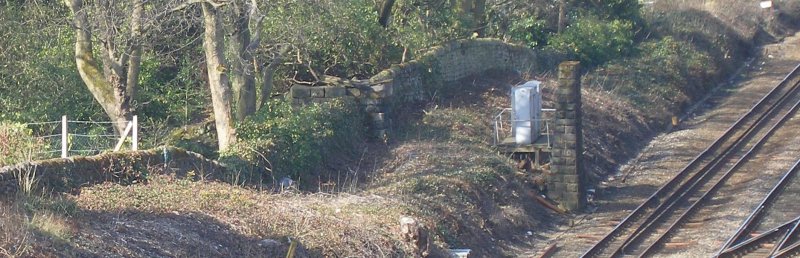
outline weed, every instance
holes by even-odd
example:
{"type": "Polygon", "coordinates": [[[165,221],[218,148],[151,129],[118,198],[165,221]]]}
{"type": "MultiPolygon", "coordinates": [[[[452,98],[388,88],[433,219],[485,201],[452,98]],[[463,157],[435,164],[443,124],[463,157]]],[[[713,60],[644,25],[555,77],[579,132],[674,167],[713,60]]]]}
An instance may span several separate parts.
{"type": "Polygon", "coordinates": [[[72,235],[72,229],[63,218],[51,212],[45,211],[34,213],[27,222],[28,227],[39,231],[46,235],[63,242],[69,241],[72,235]]]}

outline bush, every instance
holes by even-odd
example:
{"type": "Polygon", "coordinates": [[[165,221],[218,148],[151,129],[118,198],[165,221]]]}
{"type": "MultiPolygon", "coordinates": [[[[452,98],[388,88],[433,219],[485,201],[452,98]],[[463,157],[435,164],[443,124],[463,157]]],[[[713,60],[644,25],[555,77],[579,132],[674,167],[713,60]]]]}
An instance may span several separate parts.
{"type": "Polygon", "coordinates": [[[546,45],[550,32],[547,31],[547,24],[545,20],[534,18],[536,17],[524,17],[510,25],[509,36],[513,39],[517,41],[525,42],[526,45],[532,48],[538,47],[546,45]]]}
{"type": "Polygon", "coordinates": [[[316,180],[324,163],[331,160],[357,154],[353,146],[360,141],[364,134],[364,121],[363,114],[353,100],[335,100],[320,104],[312,104],[300,107],[293,107],[287,100],[273,100],[264,108],[236,128],[240,140],[223,156],[226,160],[239,159],[238,166],[255,167],[246,171],[272,170],[272,177],[278,178],[288,176],[301,182],[310,182],[316,180]]]}
{"type": "Polygon", "coordinates": [[[585,64],[590,65],[598,65],[614,59],[628,55],[632,52],[634,45],[634,35],[632,22],[623,20],[604,21],[594,16],[589,15],[580,18],[574,23],[569,26],[560,34],[553,36],[550,41],[550,47],[560,52],[562,52],[577,58],[585,64]]]}
{"type": "Polygon", "coordinates": [[[9,165],[35,159],[34,152],[39,152],[46,149],[47,145],[43,142],[32,137],[32,131],[23,124],[4,122],[0,121],[0,166],[9,165]]]}
{"type": "Polygon", "coordinates": [[[653,118],[677,111],[677,107],[704,94],[713,83],[708,79],[717,72],[718,66],[707,52],[696,48],[688,42],[677,40],[671,37],[666,37],[660,40],[644,42],[640,45],[639,54],[629,58],[613,61],[586,76],[585,85],[599,85],[605,90],[611,91],[628,99],[640,110],[646,110],[653,118]]]}

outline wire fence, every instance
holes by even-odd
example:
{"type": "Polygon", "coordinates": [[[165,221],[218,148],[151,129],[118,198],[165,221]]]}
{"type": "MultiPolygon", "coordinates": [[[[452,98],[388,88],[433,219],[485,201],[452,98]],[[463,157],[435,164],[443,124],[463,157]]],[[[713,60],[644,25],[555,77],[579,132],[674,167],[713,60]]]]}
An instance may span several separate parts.
{"type": "Polygon", "coordinates": [[[88,156],[122,149],[125,143],[130,143],[129,148],[134,150],[138,148],[138,133],[137,126],[138,120],[135,116],[132,121],[113,122],[99,121],[68,120],[65,115],[61,121],[31,122],[22,124],[31,131],[30,150],[24,150],[36,159],[43,159],[76,156],[88,156]],[[123,126],[127,126],[126,131],[120,132],[123,136],[118,135],[114,129],[123,126]]]}

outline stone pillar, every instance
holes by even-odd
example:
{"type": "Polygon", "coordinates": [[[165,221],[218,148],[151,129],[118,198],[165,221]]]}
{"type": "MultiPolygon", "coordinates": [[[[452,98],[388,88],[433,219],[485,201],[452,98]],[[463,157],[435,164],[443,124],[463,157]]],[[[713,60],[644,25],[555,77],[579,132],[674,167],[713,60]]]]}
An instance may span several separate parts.
{"type": "Polygon", "coordinates": [[[581,87],[579,62],[573,61],[568,61],[560,64],[558,74],[558,88],[556,92],[556,112],[554,124],[552,128],[555,140],[552,147],[551,160],[551,175],[548,181],[548,194],[565,209],[572,211],[577,211],[585,205],[585,177],[582,164],[583,150],[581,111],[581,87]]]}

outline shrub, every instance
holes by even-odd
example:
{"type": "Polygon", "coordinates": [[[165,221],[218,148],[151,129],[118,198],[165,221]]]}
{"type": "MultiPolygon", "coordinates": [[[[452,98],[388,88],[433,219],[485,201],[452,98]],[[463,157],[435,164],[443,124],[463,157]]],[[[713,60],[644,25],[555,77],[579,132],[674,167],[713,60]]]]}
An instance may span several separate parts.
{"type": "Polygon", "coordinates": [[[528,46],[532,48],[546,45],[549,34],[547,26],[546,20],[538,19],[534,17],[524,17],[519,20],[514,22],[510,26],[509,35],[512,39],[523,42],[528,46]]]}
{"type": "Polygon", "coordinates": [[[22,162],[37,158],[32,154],[46,149],[46,145],[41,140],[37,140],[32,137],[32,131],[23,124],[4,122],[0,121],[0,166],[4,166],[22,162]]]}
{"type": "Polygon", "coordinates": [[[357,153],[352,148],[364,135],[364,119],[362,113],[353,100],[335,100],[320,104],[311,104],[300,107],[293,107],[287,100],[273,100],[264,108],[236,128],[240,140],[227,153],[221,154],[228,160],[239,160],[238,166],[248,166],[256,168],[247,171],[271,170],[275,178],[288,176],[301,182],[309,182],[320,176],[321,165],[333,159],[357,153]]]}
{"type": "Polygon", "coordinates": [[[634,35],[632,22],[623,20],[604,21],[594,16],[589,15],[580,18],[574,23],[569,26],[560,34],[553,36],[550,41],[550,47],[556,50],[567,54],[577,58],[585,64],[592,65],[596,65],[604,63],[610,60],[630,54],[634,46],[634,35]]]}
{"type": "Polygon", "coordinates": [[[601,86],[605,90],[611,91],[628,99],[640,110],[646,110],[654,117],[668,114],[677,110],[674,108],[686,103],[691,99],[701,96],[711,85],[707,79],[712,76],[719,67],[710,57],[708,53],[696,48],[688,42],[677,40],[671,37],[666,37],[660,40],[644,42],[640,45],[639,54],[629,58],[613,61],[586,76],[585,84],[601,86]]]}

